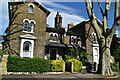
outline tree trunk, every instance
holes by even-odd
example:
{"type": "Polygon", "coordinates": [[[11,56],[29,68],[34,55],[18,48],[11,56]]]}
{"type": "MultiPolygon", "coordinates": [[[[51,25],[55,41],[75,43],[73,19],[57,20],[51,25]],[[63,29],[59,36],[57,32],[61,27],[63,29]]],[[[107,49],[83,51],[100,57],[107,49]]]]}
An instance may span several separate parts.
{"type": "Polygon", "coordinates": [[[105,51],[104,50],[102,57],[103,55],[102,62],[102,74],[105,75],[113,75],[110,64],[111,63],[110,60],[110,54],[109,56],[110,52],[110,49],[106,48],[105,51]]]}
{"type": "Polygon", "coordinates": [[[101,67],[102,65],[101,69],[102,67],[101,72],[103,75],[113,75],[113,72],[112,72],[110,64],[112,60],[113,61],[114,60],[110,53],[110,43],[104,40],[105,41],[101,42],[101,54],[102,52],[101,58],[102,56],[101,62],[101,67]]]}

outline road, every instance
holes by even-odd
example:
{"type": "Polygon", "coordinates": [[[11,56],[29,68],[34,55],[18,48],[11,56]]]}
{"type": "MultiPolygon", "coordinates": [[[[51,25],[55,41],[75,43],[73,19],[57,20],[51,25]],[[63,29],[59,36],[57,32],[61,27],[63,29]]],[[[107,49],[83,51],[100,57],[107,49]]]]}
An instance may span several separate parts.
{"type": "Polygon", "coordinates": [[[59,75],[57,74],[55,75],[10,75],[2,76],[2,80],[120,80],[120,76],[109,77],[105,77],[101,75],[87,74],[68,74],[70,75],[66,74],[68,75],[64,74],[66,75],[60,74],[59,75]]]}

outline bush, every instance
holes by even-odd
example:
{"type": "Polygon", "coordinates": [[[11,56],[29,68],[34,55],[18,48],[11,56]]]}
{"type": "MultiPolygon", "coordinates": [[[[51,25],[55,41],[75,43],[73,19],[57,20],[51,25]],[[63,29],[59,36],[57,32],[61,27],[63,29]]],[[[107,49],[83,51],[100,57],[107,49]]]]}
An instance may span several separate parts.
{"type": "Polygon", "coordinates": [[[80,71],[82,68],[82,62],[76,59],[70,59],[68,60],[67,61],[67,68],[70,69],[71,63],[72,61],[73,63],[73,70],[76,71],[80,71]]]}
{"type": "Polygon", "coordinates": [[[62,60],[51,60],[51,68],[52,72],[59,72],[63,71],[64,65],[65,62],[62,60]]]}
{"type": "Polygon", "coordinates": [[[116,63],[116,62],[112,63],[111,64],[111,69],[114,71],[118,71],[118,67],[116,63]]]}
{"type": "Polygon", "coordinates": [[[35,72],[40,73],[47,72],[51,71],[51,67],[50,62],[51,61],[40,58],[22,58],[14,56],[9,56],[8,58],[7,67],[7,71],[10,72],[35,72]]]}
{"type": "Polygon", "coordinates": [[[65,60],[74,59],[76,59],[72,56],[67,55],[69,56],[65,56],[65,60]]]}

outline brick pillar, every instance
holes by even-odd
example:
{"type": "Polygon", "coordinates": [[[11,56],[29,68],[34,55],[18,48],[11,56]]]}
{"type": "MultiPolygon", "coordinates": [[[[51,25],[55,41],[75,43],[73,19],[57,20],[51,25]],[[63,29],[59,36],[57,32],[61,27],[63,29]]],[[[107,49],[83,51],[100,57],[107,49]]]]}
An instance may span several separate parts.
{"type": "Polygon", "coordinates": [[[65,61],[63,64],[63,72],[65,72],[65,61]]]}
{"type": "Polygon", "coordinates": [[[7,75],[7,61],[8,55],[3,55],[2,60],[1,64],[0,62],[2,73],[2,75],[7,75]]]}
{"type": "Polygon", "coordinates": [[[73,62],[71,62],[71,73],[75,72],[74,71],[73,66],[74,68],[73,62]]]}

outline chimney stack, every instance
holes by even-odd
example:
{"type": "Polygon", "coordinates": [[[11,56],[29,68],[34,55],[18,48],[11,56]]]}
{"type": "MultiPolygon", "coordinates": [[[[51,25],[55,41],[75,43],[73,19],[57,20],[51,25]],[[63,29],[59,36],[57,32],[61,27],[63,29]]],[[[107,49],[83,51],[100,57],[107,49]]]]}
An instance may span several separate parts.
{"type": "Polygon", "coordinates": [[[58,11],[57,12],[55,19],[55,28],[62,28],[62,18],[58,11]]]}
{"type": "Polygon", "coordinates": [[[72,28],[73,26],[74,28],[74,24],[72,22],[68,24],[68,29],[72,28]]]}

